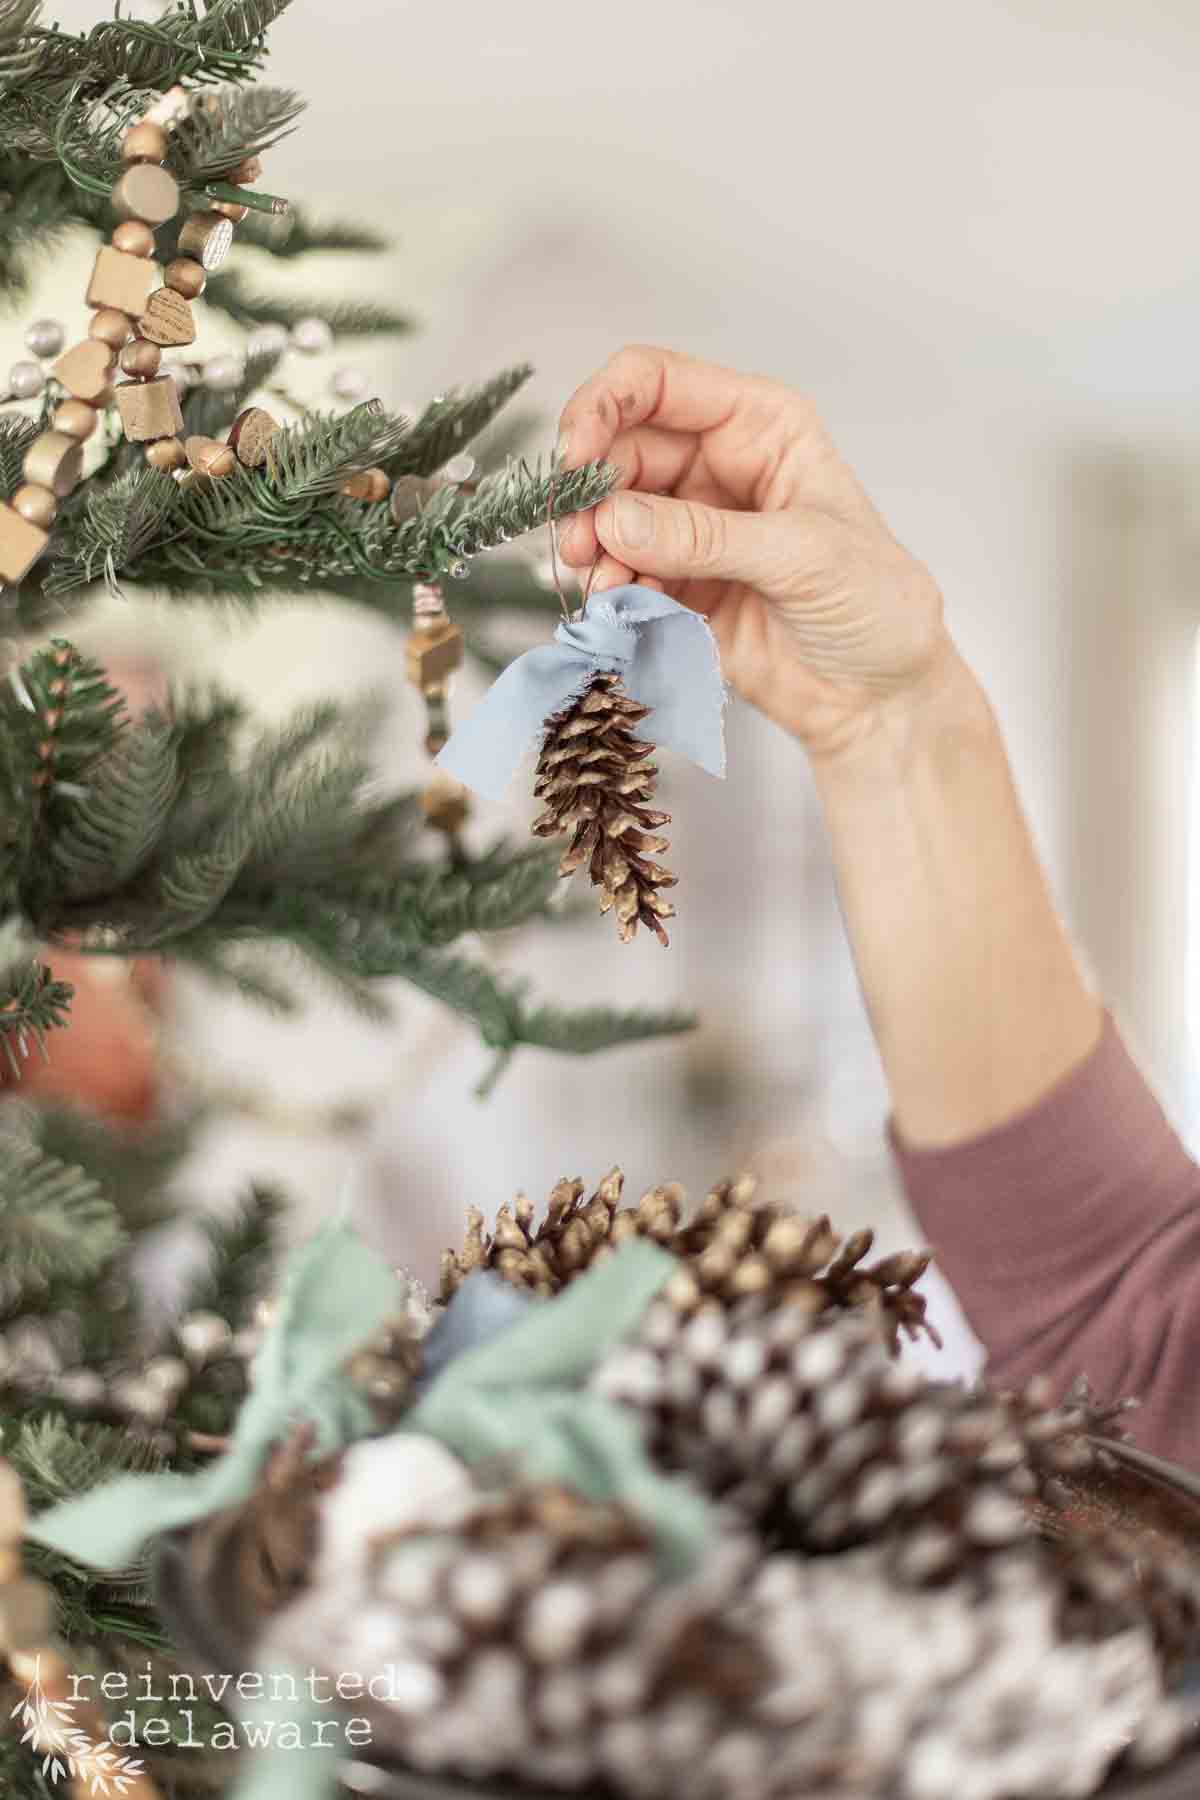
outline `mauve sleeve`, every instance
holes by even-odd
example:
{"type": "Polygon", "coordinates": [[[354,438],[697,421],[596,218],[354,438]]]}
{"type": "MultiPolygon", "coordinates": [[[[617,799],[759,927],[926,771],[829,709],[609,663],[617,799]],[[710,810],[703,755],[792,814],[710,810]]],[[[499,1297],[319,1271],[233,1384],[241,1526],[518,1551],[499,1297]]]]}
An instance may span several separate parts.
{"type": "Polygon", "coordinates": [[[1094,1051],[1029,1109],[990,1131],[957,1145],[932,1150],[905,1146],[893,1124],[890,1137],[910,1204],[989,1359],[987,1376],[997,1387],[1015,1386],[1044,1371],[1062,1390],[1082,1371],[1103,1400],[1137,1395],[1143,1404],[1128,1422],[1141,1448],[1200,1469],[1200,1168],[1188,1155],[1134,1064],[1110,1018],[1094,1051]]]}

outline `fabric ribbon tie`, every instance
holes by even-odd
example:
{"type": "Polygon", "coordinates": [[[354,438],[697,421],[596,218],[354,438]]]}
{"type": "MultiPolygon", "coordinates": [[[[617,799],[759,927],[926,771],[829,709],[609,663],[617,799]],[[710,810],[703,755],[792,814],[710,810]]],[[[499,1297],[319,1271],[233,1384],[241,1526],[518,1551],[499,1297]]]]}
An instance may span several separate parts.
{"type": "Polygon", "coordinates": [[[487,799],[500,800],[521,759],[540,738],[546,720],[576,700],[596,673],[616,672],[629,698],[651,710],[652,718],[633,731],[658,747],[678,751],[714,776],[725,776],[723,717],[725,694],[715,641],[706,619],[656,591],[632,583],[593,597],[582,614],[558,624],[553,641],[527,652],[510,664],[435,759],[440,768],[487,799]]]}

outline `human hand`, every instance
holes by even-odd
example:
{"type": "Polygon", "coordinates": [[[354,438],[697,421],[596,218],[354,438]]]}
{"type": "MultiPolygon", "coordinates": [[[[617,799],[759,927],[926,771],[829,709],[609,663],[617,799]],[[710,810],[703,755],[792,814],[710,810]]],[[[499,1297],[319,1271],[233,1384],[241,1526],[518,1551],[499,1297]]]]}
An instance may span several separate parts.
{"type": "Polygon", "coordinates": [[[853,742],[891,699],[921,695],[956,659],[942,623],[941,595],[927,569],[900,545],[830,441],[808,400],[779,382],[738,373],[667,349],[626,347],[575,392],[560,416],[562,455],[566,468],[605,457],[621,471],[621,492],[559,526],[559,549],[566,563],[583,570],[599,555],[592,592],[637,580],[708,616],[726,674],[740,693],[822,756],[853,742]]]}

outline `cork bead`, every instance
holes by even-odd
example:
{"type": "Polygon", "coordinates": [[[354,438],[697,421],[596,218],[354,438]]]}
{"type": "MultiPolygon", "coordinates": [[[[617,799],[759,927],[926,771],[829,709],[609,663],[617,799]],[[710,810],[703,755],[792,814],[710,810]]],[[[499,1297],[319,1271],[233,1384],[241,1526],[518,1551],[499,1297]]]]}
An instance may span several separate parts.
{"type": "Polygon", "coordinates": [[[131,163],[145,162],[160,163],[164,161],[168,152],[168,137],[162,126],[148,120],[143,120],[126,132],[121,148],[122,160],[131,163]]]}
{"type": "Polygon", "coordinates": [[[158,345],[136,337],[122,349],[119,360],[121,369],[130,376],[146,379],[158,374],[163,352],[158,345]]]}
{"type": "Polygon", "coordinates": [[[45,549],[49,541],[48,531],[26,520],[9,505],[0,502],[0,581],[15,586],[21,582],[45,549]]]}
{"type": "Polygon", "coordinates": [[[226,445],[208,437],[197,435],[185,439],[185,450],[188,463],[198,474],[220,479],[232,472],[236,465],[236,453],[226,445]]]}
{"type": "Polygon", "coordinates": [[[51,417],[54,429],[81,442],[86,441],[94,433],[97,422],[97,414],[95,408],[81,401],[72,399],[62,402],[51,417]]]}
{"type": "Polygon", "coordinates": [[[125,436],[130,442],[147,442],[177,436],[182,429],[183,419],[175,382],[170,375],[160,375],[149,380],[124,382],[117,387],[115,397],[125,436]]]}
{"type": "Polygon", "coordinates": [[[108,389],[112,373],[113,362],[111,348],[101,341],[87,340],[76,345],[59,357],[54,366],[53,374],[76,400],[94,404],[102,403],[108,389]]]}
{"type": "Polygon", "coordinates": [[[50,490],[53,495],[61,499],[69,495],[77,484],[82,472],[83,451],[79,441],[51,429],[42,433],[36,438],[25,455],[23,467],[26,482],[50,490]]]}
{"type": "Polygon", "coordinates": [[[211,201],[211,210],[221,215],[227,220],[236,225],[244,221],[250,210],[245,204],[223,201],[211,201]]]}
{"type": "Polygon", "coordinates": [[[111,205],[121,218],[141,221],[153,227],[163,224],[176,213],[179,203],[179,189],[176,180],[167,170],[152,163],[136,163],[126,169],[112,190],[111,205]]]}
{"type": "Polygon", "coordinates": [[[52,525],[57,514],[57,501],[54,495],[48,488],[31,484],[24,484],[18,488],[13,496],[11,504],[20,515],[32,524],[45,528],[52,525]]]}
{"type": "Polygon", "coordinates": [[[155,240],[152,232],[146,224],[138,220],[128,220],[119,224],[111,234],[110,243],[115,250],[143,259],[152,257],[155,247],[155,240]]]}
{"type": "Polygon", "coordinates": [[[190,258],[179,257],[173,260],[165,267],[163,278],[165,286],[190,301],[197,298],[203,293],[207,278],[203,264],[190,258]]]}
{"type": "Polygon", "coordinates": [[[167,437],[148,444],[145,451],[145,457],[148,464],[162,472],[170,473],[177,469],[187,466],[187,455],[182,441],[177,437],[167,437]]]}
{"type": "Polygon", "coordinates": [[[179,256],[197,260],[208,273],[214,272],[222,265],[233,241],[233,224],[227,219],[212,210],[191,214],[178,235],[179,256]]]}
{"type": "Polygon", "coordinates": [[[391,483],[385,472],[378,468],[371,468],[352,475],[342,485],[340,491],[345,496],[370,503],[376,503],[387,498],[391,489],[391,483]]]}
{"type": "Polygon", "coordinates": [[[167,287],[159,287],[151,296],[137,326],[139,336],[159,346],[182,346],[192,343],[196,337],[195,325],[190,303],[180,294],[167,287]]]}
{"type": "Polygon", "coordinates": [[[155,265],[144,256],[129,253],[110,245],[101,248],[97,254],[86,295],[86,303],[92,307],[117,310],[136,317],[143,310],[156,283],[155,265]]]}
{"type": "Polygon", "coordinates": [[[267,463],[270,442],[279,430],[278,422],[263,408],[252,407],[244,410],[233,422],[228,433],[228,446],[234,450],[239,461],[246,467],[259,468],[267,463]]]}
{"type": "Polygon", "coordinates": [[[129,319],[124,312],[113,308],[103,308],[93,315],[88,327],[88,335],[92,339],[106,345],[113,351],[119,351],[129,338],[131,328],[129,319]]]}

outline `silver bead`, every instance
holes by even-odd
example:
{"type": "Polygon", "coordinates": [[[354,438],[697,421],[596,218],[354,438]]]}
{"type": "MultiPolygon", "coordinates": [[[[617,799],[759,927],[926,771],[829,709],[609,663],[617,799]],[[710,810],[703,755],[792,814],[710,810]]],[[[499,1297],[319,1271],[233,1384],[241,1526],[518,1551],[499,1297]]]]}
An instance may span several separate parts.
{"type": "Polygon", "coordinates": [[[363,371],[357,368],[348,366],[335,371],[330,384],[331,390],[335,397],[349,401],[360,400],[367,390],[368,380],[363,371]]]}
{"type": "Polygon", "coordinates": [[[208,1312],[198,1312],[185,1317],[177,1328],[177,1337],[189,1359],[198,1362],[205,1362],[221,1354],[230,1344],[232,1333],[229,1324],[218,1315],[208,1312]]]}
{"type": "Polygon", "coordinates": [[[113,1405],[119,1411],[133,1418],[149,1423],[159,1423],[166,1415],[169,1403],[167,1395],[142,1376],[126,1376],[119,1378],[112,1383],[110,1394],[113,1405]]]}
{"type": "Polygon", "coordinates": [[[256,356],[281,355],[288,349],[291,339],[287,328],[277,323],[267,323],[257,328],[248,339],[246,349],[248,354],[256,356]]]}
{"type": "Polygon", "coordinates": [[[35,356],[41,359],[57,356],[63,348],[65,341],[65,328],[60,322],[54,319],[47,318],[36,321],[30,325],[25,335],[25,343],[28,350],[35,356]]]}
{"type": "Polygon", "coordinates": [[[299,321],[291,332],[290,341],[293,347],[306,354],[314,355],[327,352],[333,344],[333,332],[323,319],[312,317],[299,321]]]}
{"type": "Polygon", "coordinates": [[[93,1371],[86,1369],[78,1369],[65,1372],[55,1381],[54,1388],[56,1396],[69,1406],[83,1410],[97,1407],[105,1399],[106,1389],[103,1378],[93,1371]]]}
{"type": "Polygon", "coordinates": [[[45,375],[39,364],[29,361],[19,361],[10,368],[8,376],[8,389],[10,396],[21,399],[33,398],[40,393],[45,384],[45,375]]]}
{"type": "Polygon", "coordinates": [[[452,483],[460,483],[470,480],[476,468],[476,462],[474,456],[464,452],[451,457],[443,467],[442,473],[446,480],[452,483]]]}
{"type": "Polygon", "coordinates": [[[203,383],[209,389],[222,392],[236,389],[243,378],[243,365],[238,357],[231,355],[220,355],[210,359],[204,366],[203,383]]]}

